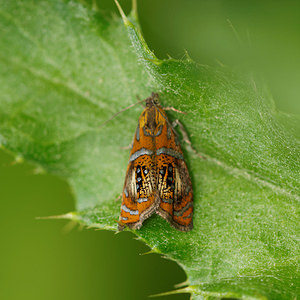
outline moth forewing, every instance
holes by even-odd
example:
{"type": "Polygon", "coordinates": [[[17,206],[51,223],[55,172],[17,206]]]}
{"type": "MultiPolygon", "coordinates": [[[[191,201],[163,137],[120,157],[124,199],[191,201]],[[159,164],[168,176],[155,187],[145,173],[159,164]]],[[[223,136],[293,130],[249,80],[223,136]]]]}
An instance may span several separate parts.
{"type": "Polygon", "coordinates": [[[164,218],[175,228],[182,231],[192,230],[193,201],[193,194],[191,182],[186,164],[185,164],[182,151],[173,129],[163,109],[159,104],[158,99],[158,94],[152,93],[152,96],[146,99],[146,107],[140,116],[130,155],[129,164],[126,174],[122,197],[121,213],[119,223],[119,230],[121,230],[126,226],[133,229],[139,229],[145,219],[150,217],[155,212],[164,218]]]}

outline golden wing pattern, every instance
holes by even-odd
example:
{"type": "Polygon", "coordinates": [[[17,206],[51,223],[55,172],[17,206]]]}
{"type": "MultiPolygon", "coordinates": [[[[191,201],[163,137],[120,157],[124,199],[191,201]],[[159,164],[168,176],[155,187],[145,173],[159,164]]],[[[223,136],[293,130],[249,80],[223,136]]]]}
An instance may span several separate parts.
{"type": "Polygon", "coordinates": [[[193,227],[193,190],[189,174],[178,139],[163,109],[159,104],[157,94],[152,93],[152,96],[146,99],[146,107],[140,116],[130,155],[122,196],[121,212],[119,222],[119,230],[121,230],[126,226],[132,229],[139,229],[142,225],[143,221],[148,218],[154,213],[158,214],[169,222],[175,228],[182,231],[190,231],[193,227]]]}

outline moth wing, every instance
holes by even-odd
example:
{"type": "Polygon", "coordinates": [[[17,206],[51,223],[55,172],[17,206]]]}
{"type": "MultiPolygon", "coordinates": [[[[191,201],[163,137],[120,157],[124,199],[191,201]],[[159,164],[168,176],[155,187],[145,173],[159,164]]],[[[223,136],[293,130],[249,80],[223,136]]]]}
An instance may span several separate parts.
{"type": "Polygon", "coordinates": [[[151,157],[145,155],[145,156],[129,163],[122,195],[122,199],[121,212],[119,222],[119,230],[123,229],[125,225],[132,229],[140,229],[144,220],[151,216],[157,209],[159,205],[159,198],[156,190],[154,181],[156,176],[153,173],[153,169],[149,168],[149,162],[151,165],[151,157]]]}
{"type": "Polygon", "coordinates": [[[146,109],[144,111],[139,120],[130,156],[129,164],[127,170],[122,196],[121,214],[119,220],[119,230],[122,230],[126,226],[132,229],[139,229],[142,225],[143,221],[152,215],[157,210],[160,201],[157,193],[156,184],[156,170],[154,166],[155,162],[155,154],[152,137],[145,135],[143,127],[143,121],[146,109]]]}
{"type": "Polygon", "coordinates": [[[190,231],[193,227],[193,192],[190,178],[186,164],[183,160],[170,157],[164,157],[166,162],[158,164],[159,172],[158,179],[159,183],[158,188],[160,200],[160,205],[157,214],[158,214],[169,222],[175,228],[182,231],[190,231]]]}
{"type": "Polygon", "coordinates": [[[156,213],[167,220],[172,226],[181,231],[190,231],[193,227],[193,192],[192,185],[187,166],[184,160],[183,154],[178,140],[173,128],[170,124],[164,111],[160,107],[160,112],[164,120],[164,125],[161,134],[156,137],[157,156],[158,192],[161,201],[160,206],[156,213]]]}

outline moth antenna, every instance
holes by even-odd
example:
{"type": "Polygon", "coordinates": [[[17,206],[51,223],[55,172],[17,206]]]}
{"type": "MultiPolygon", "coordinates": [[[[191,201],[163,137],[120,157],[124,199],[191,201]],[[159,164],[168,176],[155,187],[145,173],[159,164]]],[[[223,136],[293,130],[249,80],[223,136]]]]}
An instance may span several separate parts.
{"type": "Polygon", "coordinates": [[[146,101],[144,100],[146,99],[141,100],[139,96],[140,95],[136,95],[136,97],[139,102],[139,105],[140,103],[142,107],[145,108],[145,104],[141,103],[146,101]]]}
{"type": "Polygon", "coordinates": [[[106,125],[109,122],[117,116],[123,112],[129,109],[138,104],[142,103],[142,102],[146,100],[139,100],[139,101],[133,104],[132,104],[116,113],[110,118],[103,123],[98,127],[99,129],[106,125]]]}

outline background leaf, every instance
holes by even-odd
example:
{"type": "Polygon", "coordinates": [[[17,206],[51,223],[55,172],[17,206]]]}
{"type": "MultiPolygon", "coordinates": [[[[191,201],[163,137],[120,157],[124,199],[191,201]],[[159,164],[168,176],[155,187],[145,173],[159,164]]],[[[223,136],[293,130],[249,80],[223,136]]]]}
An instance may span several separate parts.
{"type": "Polygon", "coordinates": [[[299,197],[299,137],[291,127],[291,116],[276,113],[271,97],[265,91],[260,89],[251,77],[236,75],[224,68],[211,68],[199,65],[189,59],[182,61],[157,59],[149,50],[136,28],[128,21],[127,25],[130,41],[120,18],[107,18],[73,1],[36,1],[1,3],[1,29],[4,34],[0,41],[0,73],[2,94],[0,104],[0,134],[2,146],[45,169],[66,179],[72,188],[77,202],[77,212],[70,216],[87,225],[115,230],[120,206],[114,200],[122,189],[129,152],[119,149],[130,144],[141,108],[136,107],[123,113],[103,127],[99,126],[116,112],[136,101],[136,95],[143,99],[153,91],[159,92],[163,106],[171,105],[188,113],[185,117],[170,114],[171,120],[180,117],[190,135],[193,145],[207,160],[200,159],[187,150],[185,154],[191,171],[195,194],[195,229],[188,233],[176,232],[165,221],[155,216],[147,221],[137,235],[155,251],[177,261],[187,273],[190,285],[183,289],[200,298],[241,297],[290,299],[296,297],[298,274],[297,212],[299,197]]]}

